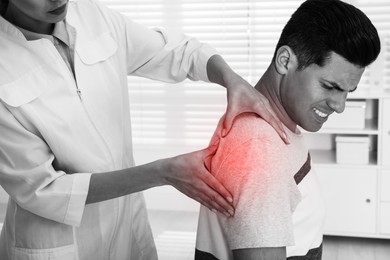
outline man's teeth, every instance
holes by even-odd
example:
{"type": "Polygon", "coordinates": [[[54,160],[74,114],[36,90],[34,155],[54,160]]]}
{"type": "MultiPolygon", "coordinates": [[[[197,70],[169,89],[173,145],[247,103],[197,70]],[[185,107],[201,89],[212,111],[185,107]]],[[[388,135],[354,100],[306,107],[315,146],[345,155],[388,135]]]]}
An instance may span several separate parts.
{"type": "Polygon", "coordinates": [[[328,116],[328,114],[322,112],[315,108],[314,109],[315,113],[321,117],[324,118],[328,116]]]}

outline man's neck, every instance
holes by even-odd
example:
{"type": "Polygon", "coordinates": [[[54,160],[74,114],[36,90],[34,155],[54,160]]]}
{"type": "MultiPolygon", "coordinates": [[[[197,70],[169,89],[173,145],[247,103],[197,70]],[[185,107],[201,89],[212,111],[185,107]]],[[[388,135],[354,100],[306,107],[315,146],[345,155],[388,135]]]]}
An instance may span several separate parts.
{"type": "Polygon", "coordinates": [[[297,125],[289,116],[283,105],[280,93],[280,83],[282,79],[282,76],[276,72],[273,64],[271,64],[255,86],[256,91],[257,90],[267,98],[274,114],[279,120],[293,132],[296,132],[297,125]]]}

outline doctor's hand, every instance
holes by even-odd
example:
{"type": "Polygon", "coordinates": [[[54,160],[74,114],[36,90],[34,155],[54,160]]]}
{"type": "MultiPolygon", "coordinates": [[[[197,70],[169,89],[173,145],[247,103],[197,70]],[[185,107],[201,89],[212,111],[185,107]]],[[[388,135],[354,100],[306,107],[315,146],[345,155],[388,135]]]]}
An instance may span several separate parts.
{"type": "Polygon", "coordinates": [[[290,143],[280,121],[276,119],[274,115],[271,113],[271,109],[268,101],[261,93],[254,88],[245,80],[231,69],[224,59],[219,55],[214,55],[208,60],[207,67],[207,73],[210,81],[225,87],[227,90],[227,98],[228,104],[223,125],[223,130],[222,135],[225,137],[231,128],[235,117],[242,113],[249,112],[253,112],[257,114],[271,125],[278,133],[285,143],[290,143]]]}
{"type": "Polygon", "coordinates": [[[249,112],[253,112],[257,114],[271,125],[278,133],[285,143],[289,143],[287,136],[280,121],[276,119],[274,115],[270,112],[271,108],[267,99],[258,91],[254,88],[246,81],[237,74],[231,74],[231,77],[226,80],[226,83],[228,104],[223,125],[224,129],[222,135],[225,136],[230,130],[232,126],[234,118],[238,115],[242,113],[249,112]]]}
{"type": "Polygon", "coordinates": [[[204,163],[215,151],[217,145],[213,145],[205,149],[198,151],[162,160],[163,174],[165,179],[164,183],[171,185],[184,194],[193,199],[215,212],[217,211],[229,216],[234,216],[234,209],[232,205],[233,199],[231,194],[227,190],[207,169],[204,163]]]}

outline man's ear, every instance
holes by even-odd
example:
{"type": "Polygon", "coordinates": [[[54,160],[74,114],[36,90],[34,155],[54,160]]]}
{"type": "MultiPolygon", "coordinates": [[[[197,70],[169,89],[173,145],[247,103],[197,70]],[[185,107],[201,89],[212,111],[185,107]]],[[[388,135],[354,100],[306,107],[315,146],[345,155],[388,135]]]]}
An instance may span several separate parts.
{"type": "Polygon", "coordinates": [[[275,59],[275,66],[278,73],[282,75],[286,74],[289,70],[293,69],[295,70],[296,69],[297,61],[296,57],[294,53],[290,47],[286,45],[284,45],[278,48],[275,59]]]}

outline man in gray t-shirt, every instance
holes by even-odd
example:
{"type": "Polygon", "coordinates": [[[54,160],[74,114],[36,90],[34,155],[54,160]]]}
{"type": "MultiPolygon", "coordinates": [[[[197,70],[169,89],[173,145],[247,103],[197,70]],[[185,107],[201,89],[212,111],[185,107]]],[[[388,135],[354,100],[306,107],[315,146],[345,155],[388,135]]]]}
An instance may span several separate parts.
{"type": "Polygon", "coordinates": [[[310,156],[298,126],[308,131],[318,131],[333,112],[342,113],[348,93],[355,90],[366,67],[377,58],[380,50],[380,41],[376,30],[366,15],[353,6],[337,0],[308,0],[299,7],[284,28],[276,48],[272,62],[255,87],[261,93],[267,98],[272,111],[283,124],[290,140],[289,146],[283,143],[269,124],[253,114],[243,114],[237,117],[229,134],[222,138],[220,124],[212,138],[211,144],[219,144],[217,150],[205,164],[213,174],[234,196],[235,216],[227,217],[202,207],[200,212],[195,256],[195,260],[218,259],[250,260],[255,259],[304,259],[317,260],[321,258],[322,229],[324,218],[324,210],[319,187],[315,174],[311,169],[310,156]]]}

